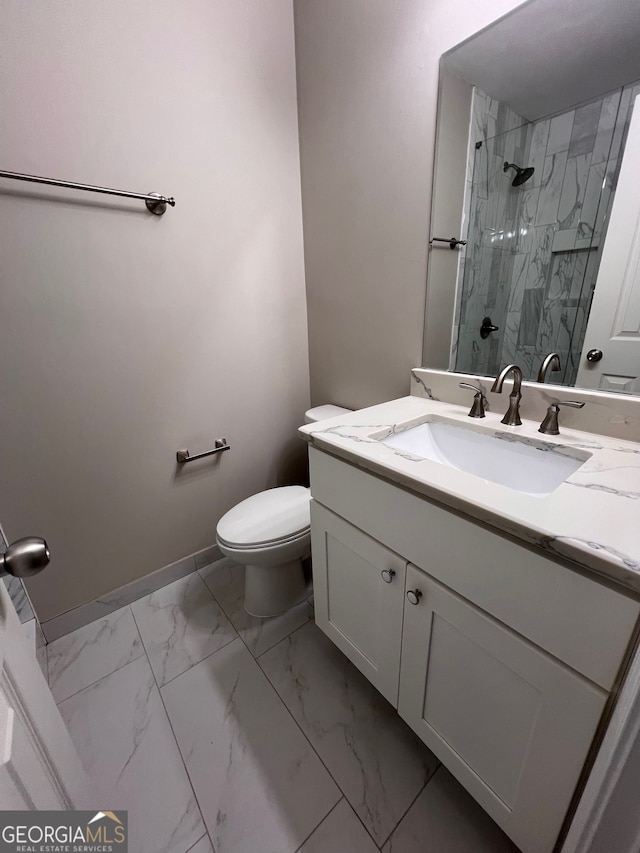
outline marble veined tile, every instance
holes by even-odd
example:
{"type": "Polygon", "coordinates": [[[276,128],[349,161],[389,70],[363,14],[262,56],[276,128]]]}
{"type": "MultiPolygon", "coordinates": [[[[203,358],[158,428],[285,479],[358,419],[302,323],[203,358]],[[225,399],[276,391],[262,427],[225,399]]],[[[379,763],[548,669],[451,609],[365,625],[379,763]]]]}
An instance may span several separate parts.
{"type": "Polygon", "coordinates": [[[551,266],[552,250],[552,246],[554,238],[554,225],[548,225],[534,228],[532,238],[532,246],[530,254],[530,260],[527,269],[526,287],[543,287],[547,280],[551,266]]]}
{"type": "Polygon", "coordinates": [[[552,249],[553,253],[564,252],[570,252],[574,250],[576,243],[578,232],[577,227],[572,229],[566,229],[555,232],[552,249]]]}
{"type": "Polygon", "coordinates": [[[254,656],[258,656],[307,622],[311,615],[309,607],[305,601],[280,615],[265,619],[250,616],[244,609],[244,568],[228,558],[224,558],[199,571],[201,576],[227,615],[236,630],[254,656]]]}
{"type": "Polygon", "coordinates": [[[583,154],[592,153],[595,143],[602,107],[602,98],[576,109],[569,149],[569,158],[583,154]]]}
{"type": "Polygon", "coordinates": [[[544,293],[542,288],[531,288],[525,290],[523,294],[522,307],[518,332],[517,347],[531,347],[535,346],[537,338],[544,293]]]}
{"type": "Polygon", "coordinates": [[[379,853],[379,849],[365,829],[347,802],[343,798],[299,850],[299,853],[379,853]]]}
{"type": "Polygon", "coordinates": [[[145,654],[130,608],[125,607],[105,617],[76,630],[50,643],[47,647],[49,685],[56,702],[60,702],[126,664],[145,654]]]}
{"type": "Polygon", "coordinates": [[[607,162],[605,180],[600,201],[598,206],[593,237],[594,244],[605,239],[613,201],[619,175],[619,167],[621,164],[619,160],[615,159],[607,162]]]}
{"type": "Polygon", "coordinates": [[[597,130],[592,159],[592,165],[606,161],[609,157],[614,129],[621,96],[621,92],[617,91],[606,96],[602,99],[602,107],[597,130]]]}
{"type": "Polygon", "coordinates": [[[161,686],[231,641],[237,634],[197,572],[176,581],[133,604],[131,608],[158,685],[161,686]]]}
{"type": "Polygon", "coordinates": [[[100,807],[128,810],[130,849],[139,853],[186,853],[206,832],[199,810],[147,659],[143,657],[125,666],[61,703],[59,707],[86,771],[93,782],[100,807]]]}
{"type": "Polygon", "coordinates": [[[530,253],[532,246],[532,241],[536,215],[540,191],[540,187],[533,187],[529,189],[523,189],[519,195],[519,208],[517,221],[515,222],[514,249],[515,253],[530,253]]]}
{"type": "Polygon", "coordinates": [[[623,150],[622,146],[628,130],[628,126],[632,110],[632,103],[631,99],[632,87],[626,85],[622,90],[620,97],[609,154],[609,158],[619,158],[623,150]]]}
{"type": "Polygon", "coordinates": [[[542,179],[545,158],[550,126],[549,119],[536,122],[531,131],[531,139],[527,165],[533,167],[535,171],[530,183],[532,187],[539,187],[542,179]]]}
{"type": "Polygon", "coordinates": [[[518,849],[476,802],[471,797],[444,767],[440,767],[417,799],[383,848],[381,853],[481,853],[519,853],[518,849]]]}
{"type": "Polygon", "coordinates": [[[201,808],[214,849],[220,853],[294,853],[339,800],[340,792],[241,640],[237,639],[181,675],[160,690],[201,808]]]}
{"type": "Polygon", "coordinates": [[[561,228],[565,229],[577,227],[586,189],[591,159],[591,153],[570,157],[567,161],[562,190],[558,211],[558,219],[561,223],[561,228]]]}
{"type": "Polygon", "coordinates": [[[521,310],[523,295],[526,286],[529,255],[523,253],[511,256],[514,260],[511,282],[511,286],[509,294],[508,312],[515,312],[521,310]]]}
{"type": "MultiPolygon", "coordinates": [[[[606,170],[606,163],[591,165],[588,175],[584,199],[580,213],[578,228],[578,238],[584,238],[591,237],[595,230],[595,225],[598,208],[601,202],[601,198],[604,194],[606,170]]],[[[606,205],[606,199],[603,200],[606,205]]]]}
{"type": "Polygon", "coordinates": [[[567,152],[565,151],[547,157],[545,161],[536,217],[536,226],[554,224],[558,218],[558,209],[563,186],[563,182],[567,163],[567,152]]]}
{"type": "Polygon", "coordinates": [[[501,364],[508,364],[514,360],[518,343],[518,331],[520,327],[520,310],[511,312],[506,316],[504,332],[502,339],[502,347],[500,355],[500,360],[501,364]]]}
{"type": "Polygon", "coordinates": [[[208,835],[204,835],[192,848],[189,849],[188,853],[214,853],[214,851],[210,841],[208,835]]]}
{"type": "Polygon", "coordinates": [[[568,150],[571,139],[575,113],[573,110],[557,116],[550,120],[550,125],[546,151],[547,157],[558,153],[564,151],[568,150]]]}
{"type": "Polygon", "coordinates": [[[309,623],[263,655],[259,662],[285,703],[340,786],[350,804],[379,845],[384,842],[438,764],[431,752],[423,745],[370,683],[344,656],[314,623],[309,623]]]}

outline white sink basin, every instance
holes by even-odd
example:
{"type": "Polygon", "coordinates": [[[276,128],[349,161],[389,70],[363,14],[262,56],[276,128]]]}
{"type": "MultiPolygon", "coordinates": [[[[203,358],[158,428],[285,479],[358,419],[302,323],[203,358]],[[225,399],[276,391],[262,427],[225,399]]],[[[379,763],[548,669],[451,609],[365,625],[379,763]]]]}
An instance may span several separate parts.
{"type": "Polygon", "coordinates": [[[381,439],[381,443],[414,457],[430,460],[527,494],[542,496],[550,494],[583,464],[590,455],[539,440],[524,439],[505,433],[489,434],[456,424],[433,419],[381,439]]]}

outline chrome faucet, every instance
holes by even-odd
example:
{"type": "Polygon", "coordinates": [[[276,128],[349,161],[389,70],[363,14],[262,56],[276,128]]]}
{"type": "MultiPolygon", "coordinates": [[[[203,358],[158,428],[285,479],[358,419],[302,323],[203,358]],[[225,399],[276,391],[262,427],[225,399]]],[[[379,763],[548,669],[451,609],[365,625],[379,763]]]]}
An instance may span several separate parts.
{"type": "Polygon", "coordinates": [[[459,388],[467,388],[475,392],[474,400],[470,412],[468,413],[468,417],[477,418],[482,418],[486,417],[484,405],[486,401],[482,388],[466,382],[459,382],[459,388]]]}
{"type": "Polygon", "coordinates": [[[579,409],[584,408],[585,402],[569,401],[559,401],[548,406],[547,413],[538,430],[541,433],[549,435],[559,435],[558,419],[559,409],[561,405],[579,409]]]}
{"type": "Polygon", "coordinates": [[[540,367],[537,378],[537,382],[541,383],[545,383],[546,374],[549,368],[554,372],[562,371],[559,355],[555,352],[551,352],[544,359],[540,367]]]}
{"type": "Polygon", "coordinates": [[[509,364],[501,371],[494,381],[491,391],[497,393],[502,393],[502,388],[504,380],[509,373],[513,371],[513,387],[512,392],[509,397],[509,408],[500,423],[511,426],[521,425],[522,422],[520,418],[519,408],[521,397],[521,385],[523,376],[520,367],[514,364],[509,364]]]}

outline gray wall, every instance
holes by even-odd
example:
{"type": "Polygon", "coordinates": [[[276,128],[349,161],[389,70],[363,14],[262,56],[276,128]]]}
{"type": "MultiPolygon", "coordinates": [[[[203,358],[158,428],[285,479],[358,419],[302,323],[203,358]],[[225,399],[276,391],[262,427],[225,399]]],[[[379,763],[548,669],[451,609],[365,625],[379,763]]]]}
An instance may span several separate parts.
{"type": "Polygon", "coordinates": [[[2,399],[0,422],[3,462],[0,514],[9,540],[34,533],[48,539],[53,557],[50,567],[27,585],[40,619],[46,620],[214,542],[216,521],[232,504],[252,493],[292,478],[305,450],[295,434],[309,400],[292,4],[289,0],[50,0],[46,4],[6,0],[0,6],[0,54],[2,60],[0,168],[128,189],[174,194],[178,205],[159,219],[145,212],[144,204],[0,182],[0,283],[2,399]],[[219,458],[176,469],[176,449],[205,450],[217,436],[226,436],[233,449],[219,458]]]}
{"type": "Polygon", "coordinates": [[[519,4],[509,0],[492,0],[481,5],[473,0],[399,0],[294,0],[308,311],[312,401],[360,407],[408,393],[410,368],[421,363],[439,57],[443,52],[519,4]]]}

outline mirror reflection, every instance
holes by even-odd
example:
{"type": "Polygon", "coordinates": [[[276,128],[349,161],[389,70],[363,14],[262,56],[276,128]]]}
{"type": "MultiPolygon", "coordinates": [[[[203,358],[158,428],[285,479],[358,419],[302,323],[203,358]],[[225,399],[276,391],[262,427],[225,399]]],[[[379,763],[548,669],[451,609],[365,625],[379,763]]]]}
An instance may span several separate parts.
{"type": "MultiPolygon", "coordinates": [[[[457,248],[455,268],[449,261],[455,296],[448,364],[453,371],[495,376],[502,366],[513,361],[521,367],[525,379],[640,394],[640,273],[624,274],[632,264],[635,227],[640,218],[640,204],[630,187],[623,191],[625,160],[640,157],[640,128],[633,134],[633,106],[640,89],[640,57],[625,47],[631,20],[626,19],[624,33],[608,34],[618,43],[616,62],[608,62],[605,75],[596,73],[589,47],[615,52],[615,44],[603,45],[596,14],[605,19],[610,9],[586,8],[590,36],[582,36],[581,51],[572,59],[566,35],[550,46],[544,17],[562,5],[550,0],[535,0],[443,57],[440,78],[456,77],[455,87],[440,84],[439,129],[457,126],[446,110],[467,111],[468,137],[463,191],[458,193],[459,233],[466,246],[457,248]],[[604,252],[612,220],[618,215],[626,234],[616,252],[604,252]],[[615,359],[615,337],[636,345],[626,346],[623,357],[615,359]],[[518,29],[531,42],[519,61],[518,29]],[[556,65],[562,68],[562,78],[553,78],[553,53],[559,51],[556,65]],[[517,41],[504,48],[505,38],[510,33],[517,41]],[[604,92],[614,81],[622,84],[604,92]],[[606,318],[609,307],[616,317],[606,318]]],[[[432,246],[432,257],[450,251],[446,243],[432,246]]],[[[434,192],[433,228],[438,224],[438,193],[434,192]]],[[[640,15],[633,13],[637,39],[640,30],[640,15]]],[[[447,143],[441,136],[438,141],[438,153],[447,143]]],[[[626,164],[635,184],[637,171],[626,164]]]]}

